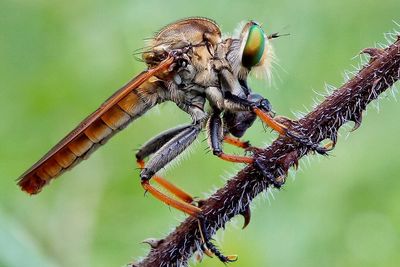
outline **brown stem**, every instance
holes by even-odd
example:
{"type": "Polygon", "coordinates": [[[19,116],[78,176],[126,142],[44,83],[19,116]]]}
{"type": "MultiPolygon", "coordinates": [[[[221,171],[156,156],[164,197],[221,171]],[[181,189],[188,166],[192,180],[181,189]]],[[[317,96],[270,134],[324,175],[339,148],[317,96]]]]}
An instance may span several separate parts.
{"type": "MultiPolygon", "coordinates": [[[[325,99],[321,104],[300,120],[290,122],[290,128],[303,136],[309,137],[310,141],[317,143],[330,138],[336,144],[338,130],[345,123],[351,121],[355,123],[354,129],[357,129],[361,122],[363,112],[368,104],[397,81],[400,77],[400,35],[396,42],[385,49],[370,48],[361,51],[370,55],[370,61],[355,76],[325,99]]],[[[261,192],[267,189],[270,185],[269,180],[259,173],[254,164],[250,164],[227,182],[225,186],[220,189],[202,203],[202,215],[205,220],[207,230],[211,236],[220,228],[224,226],[230,219],[239,214],[243,214],[247,211],[252,200],[261,192]]],[[[165,238],[157,241],[145,258],[131,266],[186,266],[189,258],[200,248],[200,237],[197,220],[190,216],[165,238]]],[[[274,177],[285,177],[290,167],[296,166],[300,158],[312,151],[308,148],[297,143],[292,139],[284,136],[278,138],[268,147],[256,152],[255,157],[258,163],[274,177]]]]}

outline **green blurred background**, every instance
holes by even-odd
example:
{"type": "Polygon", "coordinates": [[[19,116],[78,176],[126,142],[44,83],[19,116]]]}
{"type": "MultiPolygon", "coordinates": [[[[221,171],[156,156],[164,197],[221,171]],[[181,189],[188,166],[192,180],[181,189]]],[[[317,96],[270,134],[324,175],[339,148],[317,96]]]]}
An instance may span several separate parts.
{"type": "MultiPolygon", "coordinates": [[[[134,159],[134,150],[155,134],[170,127],[190,121],[188,117],[172,104],[164,104],[136,122],[114,138],[88,160],[54,182],[39,195],[31,197],[19,191],[14,180],[81,120],[134,75],[143,70],[144,64],[134,59],[133,50],[143,47],[143,39],[150,37],[159,28],[177,19],[192,16],[206,16],[214,19],[221,25],[223,32],[232,32],[240,20],[252,19],[261,22],[268,33],[279,32],[291,34],[273,41],[279,62],[275,66],[272,87],[265,81],[250,80],[251,86],[270,100],[278,114],[293,117],[293,111],[304,111],[311,106],[316,91],[323,93],[325,82],[338,86],[342,84],[344,69],[353,69],[360,61],[356,56],[363,48],[386,42],[383,33],[392,31],[400,20],[400,4],[399,0],[329,1],[186,1],[22,1],[1,0],[0,5],[0,179],[0,267],[18,267],[121,266],[146,254],[149,248],[139,242],[149,237],[163,237],[184,218],[182,213],[170,209],[150,196],[144,197],[134,159]]],[[[400,106],[389,93],[380,103],[381,110],[370,108],[361,128],[349,135],[349,127],[342,129],[338,145],[329,158],[313,156],[301,162],[301,170],[291,177],[282,191],[258,199],[254,204],[252,222],[246,230],[240,230],[242,219],[238,218],[216,237],[224,252],[239,254],[239,261],[231,266],[400,266],[400,161],[398,117],[400,106]]],[[[203,134],[192,152],[178,167],[169,169],[166,176],[196,196],[203,197],[219,186],[241,167],[220,160],[205,152],[206,145],[203,134]]],[[[244,136],[258,146],[271,142],[276,135],[264,132],[259,122],[244,136]]],[[[207,258],[198,266],[223,266],[215,259],[207,258]]],[[[242,153],[238,150],[226,148],[233,152],[242,153]]]]}

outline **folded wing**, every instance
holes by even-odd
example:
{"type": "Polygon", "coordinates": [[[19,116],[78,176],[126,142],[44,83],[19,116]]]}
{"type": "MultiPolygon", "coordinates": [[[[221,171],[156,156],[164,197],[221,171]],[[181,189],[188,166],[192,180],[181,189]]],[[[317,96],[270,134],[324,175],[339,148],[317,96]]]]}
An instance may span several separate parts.
{"type": "Polygon", "coordinates": [[[143,72],[137,76],[116,92],[94,112],[85,119],[73,130],[21,176],[18,183],[22,190],[32,194],[37,194],[50,180],[59,176],[65,171],[70,169],[87,157],[100,146],[125,127],[132,121],[139,117],[156,104],[159,99],[158,92],[159,88],[157,76],[161,75],[166,72],[174,60],[171,58],[167,58],[156,67],[143,72]]]}

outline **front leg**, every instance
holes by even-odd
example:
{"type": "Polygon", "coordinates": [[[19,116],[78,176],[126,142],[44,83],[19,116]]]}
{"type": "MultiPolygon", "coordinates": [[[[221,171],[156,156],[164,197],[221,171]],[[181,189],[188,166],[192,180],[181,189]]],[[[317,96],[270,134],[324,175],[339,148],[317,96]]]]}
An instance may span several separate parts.
{"type": "Polygon", "coordinates": [[[240,82],[232,73],[228,68],[221,68],[219,71],[219,75],[221,86],[221,91],[224,97],[224,110],[228,110],[233,112],[238,111],[252,111],[265,123],[280,134],[280,135],[287,136],[302,145],[321,154],[326,154],[328,150],[326,147],[322,147],[317,144],[312,142],[307,136],[303,136],[293,131],[289,130],[287,126],[282,124],[274,119],[274,114],[271,109],[271,106],[268,100],[257,94],[251,93],[249,89],[244,81],[240,82]],[[249,93],[246,98],[241,96],[236,92],[247,92],[249,93]]]}
{"type": "MultiPolygon", "coordinates": [[[[227,107],[236,108],[234,109],[242,108],[246,110],[251,110],[265,123],[274,130],[278,132],[281,136],[286,136],[294,140],[300,144],[305,146],[317,152],[317,153],[325,155],[330,149],[325,146],[321,146],[318,144],[312,142],[308,137],[300,135],[296,132],[289,130],[287,126],[281,123],[274,119],[275,113],[272,111],[270,103],[268,100],[257,94],[251,93],[247,99],[243,99],[228,92],[225,95],[226,101],[230,103],[227,107]]],[[[289,118],[287,121],[290,122],[289,118]]]]}

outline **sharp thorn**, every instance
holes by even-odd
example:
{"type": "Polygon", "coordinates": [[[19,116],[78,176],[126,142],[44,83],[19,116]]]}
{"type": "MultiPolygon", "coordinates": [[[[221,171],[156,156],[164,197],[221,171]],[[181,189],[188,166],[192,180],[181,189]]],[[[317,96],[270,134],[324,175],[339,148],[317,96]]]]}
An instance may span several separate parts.
{"type": "Polygon", "coordinates": [[[361,125],[361,121],[356,121],[353,128],[349,131],[352,132],[358,129],[361,125]]]}
{"type": "Polygon", "coordinates": [[[361,126],[362,120],[362,113],[357,114],[357,113],[353,116],[352,121],[355,123],[353,127],[350,131],[351,132],[355,131],[356,130],[361,126]]]}
{"type": "Polygon", "coordinates": [[[382,49],[376,48],[366,48],[362,50],[361,53],[365,53],[369,55],[371,58],[370,62],[376,59],[377,58],[382,56],[384,52],[382,49]]]}
{"type": "Polygon", "coordinates": [[[249,206],[247,207],[246,208],[246,209],[239,213],[244,217],[244,223],[242,229],[245,229],[248,225],[250,223],[251,215],[251,211],[249,206]]]}
{"type": "Polygon", "coordinates": [[[141,243],[147,244],[152,248],[154,249],[158,247],[163,241],[163,239],[159,240],[161,239],[150,238],[143,240],[141,243]]]}

